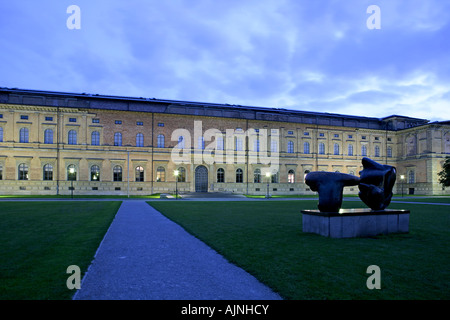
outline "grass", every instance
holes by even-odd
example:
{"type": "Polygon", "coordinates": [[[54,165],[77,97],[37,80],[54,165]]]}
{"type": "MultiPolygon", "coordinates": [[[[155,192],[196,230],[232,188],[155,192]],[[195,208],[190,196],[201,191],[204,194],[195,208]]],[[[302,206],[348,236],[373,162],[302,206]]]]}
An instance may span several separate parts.
{"type": "Polygon", "coordinates": [[[62,202],[49,201],[45,202],[0,202],[0,241],[1,245],[0,278],[0,300],[47,300],[55,300],[70,299],[74,293],[66,287],[66,281],[69,276],[66,272],[68,265],[78,265],[83,275],[89,266],[98,247],[120,206],[121,201],[77,202],[66,201],[62,202]]]}
{"type": "MultiPolygon", "coordinates": [[[[231,262],[241,267],[272,288],[286,299],[357,299],[361,300],[376,299],[423,299],[450,299],[450,270],[448,266],[450,262],[450,253],[447,246],[450,241],[450,211],[448,206],[427,206],[419,204],[391,204],[389,208],[411,209],[410,222],[410,232],[406,234],[394,234],[369,238],[333,239],[302,232],[302,217],[299,210],[316,208],[317,200],[308,200],[266,201],[262,200],[251,202],[215,202],[213,206],[208,202],[148,202],[155,208],[223,255],[231,262]],[[378,265],[381,270],[381,290],[369,290],[365,284],[370,274],[365,273],[370,265],[378,265]]],[[[366,207],[362,202],[352,201],[344,202],[343,207],[366,207]]]]}
{"type": "MultiPolygon", "coordinates": [[[[74,199],[90,199],[94,198],[105,199],[124,199],[128,198],[145,199],[159,199],[161,194],[157,192],[156,194],[146,195],[130,195],[129,197],[126,195],[73,195],[74,199]]],[[[72,197],[71,195],[0,195],[0,198],[35,198],[40,199],[38,198],[47,199],[71,199],[72,197]]],[[[170,194],[174,197],[175,197],[175,194],[170,194]]]]}

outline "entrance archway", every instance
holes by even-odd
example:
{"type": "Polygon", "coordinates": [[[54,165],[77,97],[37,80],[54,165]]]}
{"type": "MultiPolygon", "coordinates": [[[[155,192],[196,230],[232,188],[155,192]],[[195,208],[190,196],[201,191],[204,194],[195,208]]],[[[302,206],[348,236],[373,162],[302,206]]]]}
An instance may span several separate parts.
{"type": "Polygon", "coordinates": [[[208,190],[208,171],[206,167],[202,165],[198,166],[195,170],[195,191],[198,192],[207,192],[208,190]]]}

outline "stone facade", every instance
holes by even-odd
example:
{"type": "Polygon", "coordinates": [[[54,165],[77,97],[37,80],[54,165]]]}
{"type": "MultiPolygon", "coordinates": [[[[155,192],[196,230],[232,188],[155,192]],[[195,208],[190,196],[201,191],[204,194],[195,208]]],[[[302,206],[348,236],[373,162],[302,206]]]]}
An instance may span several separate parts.
{"type": "MultiPolygon", "coordinates": [[[[437,180],[437,174],[441,169],[446,156],[450,155],[450,123],[398,116],[391,116],[382,119],[286,110],[137,98],[48,92],[0,88],[0,194],[70,194],[72,186],[74,194],[143,195],[158,193],[198,191],[202,182],[208,192],[227,192],[252,194],[313,194],[304,182],[304,174],[311,171],[336,171],[358,175],[362,168],[361,159],[366,156],[380,163],[395,166],[397,171],[396,193],[433,194],[449,194],[449,190],[443,190],[437,180]],[[173,152],[180,136],[184,136],[183,164],[174,160],[173,152]],[[223,134],[222,148],[218,148],[214,135],[208,135],[214,130],[223,134]],[[267,162],[277,158],[276,166],[271,168],[271,177],[266,177],[267,162]],[[177,168],[182,173],[177,182],[173,173],[177,168]]],[[[358,193],[356,188],[344,188],[345,193],[358,193]]]]}

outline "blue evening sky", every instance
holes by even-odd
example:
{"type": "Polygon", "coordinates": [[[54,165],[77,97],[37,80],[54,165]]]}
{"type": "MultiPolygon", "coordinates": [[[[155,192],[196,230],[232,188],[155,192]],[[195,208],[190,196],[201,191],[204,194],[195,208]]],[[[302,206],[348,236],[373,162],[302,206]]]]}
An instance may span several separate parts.
{"type": "Polygon", "coordinates": [[[450,1],[446,0],[142,0],[117,1],[107,0],[22,0],[12,1],[0,0],[0,87],[126,96],[259,106],[380,117],[396,114],[433,120],[450,120],[450,1]],[[70,4],[80,7],[80,29],[68,29],[66,22],[71,15],[66,12],[70,4]],[[369,29],[366,22],[372,14],[366,11],[371,4],[380,7],[380,29],[369,29]]]}

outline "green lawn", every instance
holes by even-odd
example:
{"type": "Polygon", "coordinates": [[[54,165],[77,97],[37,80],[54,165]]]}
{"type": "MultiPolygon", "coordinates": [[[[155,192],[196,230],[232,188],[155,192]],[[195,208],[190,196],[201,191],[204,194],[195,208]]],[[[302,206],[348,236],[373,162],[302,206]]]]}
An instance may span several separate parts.
{"type": "Polygon", "coordinates": [[[60,202],[46,201],[48,202],[0,202],[0,241],[1,245],[0,276],[0,300],[7,300],[12,299],[21,300],[48,299],[52,300],[71,299],[74,292],[67,288],[66,281],[69,276],[66,272],[68,265],[79,265],[83,275],[91,262],[98,247],[120,206],[121,201],[77,202],[66,201],[60,202]]]}
{"type": "MultiPolygon", "coordinates": [[[[247,202],[190,202],[186,201],[172,202],[148,202],[154,207],[168,217],[183,226],[186,230],[205,242],[232,262],[246,270],[288,299],[450,299],[450,251],[448,247],[450,240],[450,207],[415,204],[391,204],[389,208],[411,209],[410,224],[410,233],[382,236],[371,238],[333,239],[302,232],[302,218],[299,210],[316,208],[317,200],[261,201],[247,202]],[[369,265],[378,265],[381,270],[381,290],[369,290],[365,284],[369,276],[366,272],[369,265]]],[[[344,207],[366,207],[361,201],[344,201],[344,207]]]]}
{"type": "MultiPolygon", "coordinates": [[[[73,197],[74,199],[90,199],[94,198],[103,199],[124,199],[128,198],[143,199],[159,199],[161,194],[157,192],[156,194],[146,195],[130,195],[129,197],[126,195],[80,195],[74,194],[73,197]]],[[[25,198],[31,198],[54,199],[71,199],[72,197],[71,195],[0,195],[0,198],[4,198],[8,199],[11,198],[16,199],[25,198]]],[[[175,197],[175,193],[171,196],[175,197]]]]}

